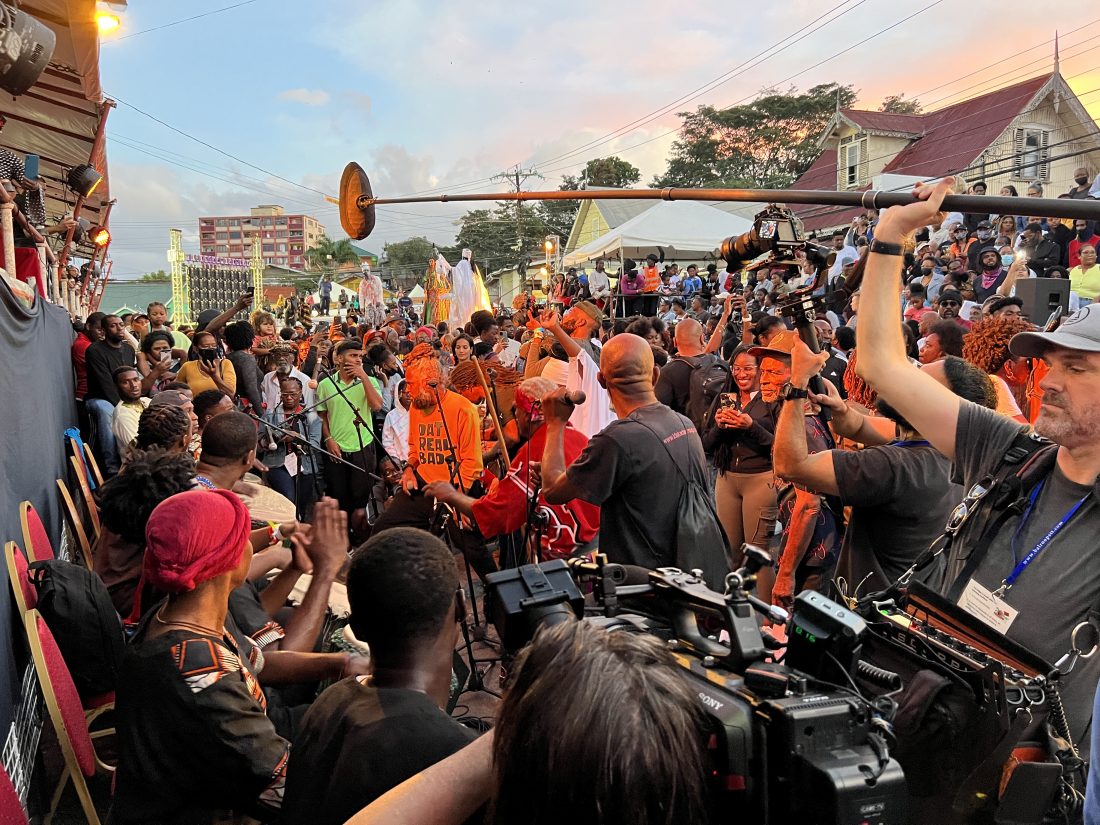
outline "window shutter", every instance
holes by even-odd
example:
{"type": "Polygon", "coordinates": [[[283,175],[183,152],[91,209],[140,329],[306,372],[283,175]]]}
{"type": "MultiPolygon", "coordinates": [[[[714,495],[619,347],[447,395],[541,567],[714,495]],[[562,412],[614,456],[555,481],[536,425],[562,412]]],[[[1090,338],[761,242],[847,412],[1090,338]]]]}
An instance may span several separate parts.
{"type": "Polygon", "coordinates": [[[1050,181],[1049,172],[1049,142],[1050,132],[1042,129],[1039,155],[1042,161],[1038,168],[1038,176],[1041,181],[1050,181]]]}
{"type": "Polygon", "coordinates": [[[1023,177],[1022,169],[1025,146],[1025,130],[1021,128],[1015,128],[1013,142],[1013,163],[1012,168],[1014,177],[1018,179],[1023,177]]]}
{"type": "Polygon", "coordinates": [[[868,139],[864,138],[859,141],[859,167],[857,185],[862,185],[868,182],[869,174],[868,143],[868,139]]]}

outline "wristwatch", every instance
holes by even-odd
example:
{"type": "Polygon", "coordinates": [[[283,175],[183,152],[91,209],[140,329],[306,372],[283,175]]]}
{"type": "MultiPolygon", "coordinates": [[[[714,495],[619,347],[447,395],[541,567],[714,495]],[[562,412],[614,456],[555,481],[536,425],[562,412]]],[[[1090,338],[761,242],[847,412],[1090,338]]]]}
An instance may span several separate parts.
{"type": "Polygon", "coordinates": [[[809,394],[807,388],[796,388],[789,382],[782,387],[779,398],[784,401],[799,399],[807,399],[809,394]]]}
{"type": "Polygon", "coordinates": [[[869,251],[874,253],[887,255],[900,256],[904,255],[904,249],[902,244],[894,244],[883,242],[875,238],[870,244],[869,251]]]}

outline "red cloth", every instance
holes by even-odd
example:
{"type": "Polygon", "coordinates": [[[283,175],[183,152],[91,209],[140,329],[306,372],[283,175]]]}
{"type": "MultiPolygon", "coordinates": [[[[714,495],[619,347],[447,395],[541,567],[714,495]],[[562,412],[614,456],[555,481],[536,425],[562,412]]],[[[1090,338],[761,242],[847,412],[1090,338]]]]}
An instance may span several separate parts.
{"type": "Polygon", "coordinates": [[[94,749],[85,720],[83,707],[71,675],[54,637],[42,618],[38,615],[36,624],[41,643],[45,667],[49,681],[52,685],[66,736],[70,740],[79,769],[87,777],[94,775],[96,768],[94,749]]]}
{"type": "Polygon", "coordinates": [[[196,489],[171,496],[155,508],[147,524],[143,576],[146,583],[159,590],[171,593],[186,592],[237,567],[252,528],[248,510],[238,497],[229,491],[196,489]]]}
{"type": "MultiPolygon", "coordinates": [[[[40,262],[36,248],[15,247],[15,257],[16,271],[14,275],[19,280],[32,284],[40,295],[45,297],[45,286],[44,279],[40,277],[41,273],[40,262]]],[[[4,256],[3,244],[0,242],[0,267],[7,268],[4,256]]]]}
{"type": "MultiPolygon", "coordinates": [[[[546,427],[541,426],[515,456],[505,477],[493,482],[488,493],[473,504],[473,515],[482,534],[487,537],[513,532],[523,527],[527,518],[529,464],[530,460],[541,461],[546,435],[546,427]]],[[[578,499],[564,504],[548,504],[540,492],[538,499],[538,508],[548,516],[548,523],[543,536],[541,551],[543,559],[569,557],[577,546],[589,542],[599,529],[600,507],[578,499]]],[[[575,461],[588,444],[588,438],[571,426],[567,426],[564,435],[564,452],[567,465],[575,461]]]]}
{"type": "Polygon", "coordinates": [[[71,347],[71,357],[76,377],[75,390],[75,396],[78,401],[83,401],[87,391],[86,352],[92,341],[84,332],[79,332],[76,337],[71,347]]]}

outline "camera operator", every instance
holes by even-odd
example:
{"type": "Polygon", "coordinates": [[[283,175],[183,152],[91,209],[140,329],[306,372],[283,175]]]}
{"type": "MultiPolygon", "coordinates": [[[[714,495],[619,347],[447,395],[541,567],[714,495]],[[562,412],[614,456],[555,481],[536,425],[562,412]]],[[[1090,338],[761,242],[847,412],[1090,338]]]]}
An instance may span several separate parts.
{"type": "Polygon", "coordinates": [[[585,622],[568,622],[541,630],[518,659],[515,679],[502,705],[496,730],[398,786],[350,819],[347,825],[376,825],[413,822],[423,825],[459,825],[489,802],[493,825],[554,825],[577,822],[607,825],[704,825],[708,822],[700,715],[696,699],[669,652],[653,637],[605,630],[585,622]]]}
{"type": "MultiPolygon", "coordinates": [[[[1050,369],[1040,384],[1045,393],[1035,429],[1055,443],[1034,453],[1027,468],[1008,467],[1032,481],[1010,497],[987,495],[975,509],[979,517],[966,518],[948,550],[944,591],[949,598],[987,624],[1052,663],[1070,650],[1072,629],[1095,616],[1100,599],[1100,510],[1097,506],[1097,477],[1100,470],[1100,385],[1100,307],[1089,305],[1068,318],[1055,333],[1020,332],[1009,345],[1014,356],[1041,358],[1050,369]]],[[[897,315],[902,246],[915,230],[942,219],[940,205],[955,181],[949,177],[934,186],[918,184],[914,192],[921,202],[888,209],[882,214],[870,252],[862,289],[862,313],[857,329],[858,371],[894,409],[954,463],[954,479],[970,491],[977,482],[1005,476],[1005,453],[1028,442],[1019,423],[963,399],[908,362],[897,315]]],[[[1082,751],[1086,750],[1092,698],[1100,675],[1100,656],[1081,660],[1063,679],[1063,697],[1071,731],[1082,751]]]]}
{"type": "MultiPolygon", "coordinates": [[[[579,499],[601,506],[601,549],[612,561],[651,568],[675,565],[687,570],[703,565],[688,562],[677,543],[681,498],[692,482],[710,490],[707,465],[699,436],[691,420],[658,402],[653,389],[659,375],[649,343],[636,335],[625,333],[612,338],[604,348],[598,380],[607,390],[618,419],[593,436],[580,457],[567,467],[564,448],[565,427],[574,409],[561,390],[544,398],[542,404],[547,423],[547,438],[542,460],[543,492],[547,503],[560,504],[579,499]]],[[[720,535],[716,514],[712,513],[713,525],[720,535]]],[[[708,550],[723,553],[720,545],[708,550]]]]}

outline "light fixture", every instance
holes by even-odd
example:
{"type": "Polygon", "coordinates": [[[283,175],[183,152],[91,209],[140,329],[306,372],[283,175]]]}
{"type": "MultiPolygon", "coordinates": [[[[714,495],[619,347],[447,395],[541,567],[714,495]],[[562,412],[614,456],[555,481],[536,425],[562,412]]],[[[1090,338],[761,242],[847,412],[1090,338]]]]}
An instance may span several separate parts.
{"type": "Polygon", "coordinates": [[[66,177],[66,182],[70,189],[85,198],[89,198],[104,178],[95,168],[88,164],[81,164],[70,169],[66,177]]]}
{"type": "Polygon", "coordinates": [[[0,3],[0,88],[16,96],[21,95],[34,85],[51,60],[56,44],[56,36],[53,30],[24,11],[13,8],[9,5],[0,3]]]}
{"type": "Polygon", "coordinates": [[[544,244],[544,247],[547,253],[553,252],[554,247],[553,240],[547,239],[544,244]]]}
{"type": "Polygon", "coordinates": [[[121,18],[119,14],[116,10],[119,4],[115,3],[109,3],[102,0],[96,4],[95,21],[100,34],[107,34],[116,30],[121,26],[121,18]]]}
{"type": "Polygon", "coordinates": [[[111,234],[108,228],[103,226],[96,226],[90,232],[90,238],[93,244],[98,247],[104,247],[111,241],[111,234]]]}

